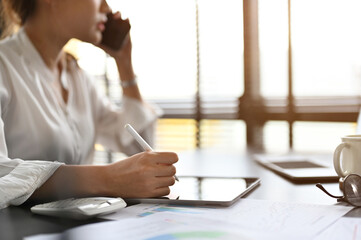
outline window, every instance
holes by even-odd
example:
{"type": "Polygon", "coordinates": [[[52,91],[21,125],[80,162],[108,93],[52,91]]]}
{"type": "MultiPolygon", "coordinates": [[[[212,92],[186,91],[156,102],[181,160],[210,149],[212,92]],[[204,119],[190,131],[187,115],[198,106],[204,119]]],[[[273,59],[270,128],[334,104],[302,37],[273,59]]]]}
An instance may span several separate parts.
{"type": "MultiPolygon", "coordinates": [[[[180,151],[192,149],[197,147],[244,150],[248,146],[262,148],[268,151],[286,151],[290,148],[305,151],[314,150],[316,145],[308,141],[312,136],[315,141],[324,143],[319,149],[327,150],[342,135],[354,132],[356,119],[360,106],[359,93],[361,89],[361,32],[357,29],[361,22],[361,18],[357,11],[361,4],[356,0],[219,0],[107,0],[114,10],[120,10],[124,18],[129,17],[132,25],[133,57],[135,70],[138,76],[143,96],[163,108],[165,115],[159,121],[156,149],[180,151]]],[[[120,91],[119,82],[114,62],[103,53],[88,44],[73,42],[72,49],[76,49],[80,66],[99,78],[99,84],[114,101],[119,101],[120,91]]]]}
{"type": "Polygon", "coordinates": [[[329,146],[328,151],[333,149],[334,138],[338,143],[340,136],[355,132],[355,123],[360,106],[359,100],[361,79],[360,70],[361,58],[359,41],[360,41],[361,32],[356,30],[361,22],[361,18],[357,11],[361,3],[355,0],[342,1],[338,0],[314,0],[310,1],[284,0],[259,0],[259,17],[261,93],[264,98],[266,109],[265,120],[287,120],[289,127],[289,146],[297,150],[315,150],[317,145],[314,141],[308,141],[313,134],[313,139],[317,139],[325,145],[319,147],[324,150],[329,146]],[[315,129],[306,136],[304,131],[308,129],[315,129]],[[336,122],[352,122],[350,123],[334,123],[336,122]]]}
{"type": "Polygon", "coordinates": [[[299,96],[359,96],[361,91],[361,31],[358,30],[361,23],[361,17],[358,10],[361,8],[361,2],[356,0],[347,0],[343,1],[335,0],[319,0],[315,1],[311,0],[299,1],[294,0],[291,4],[292,22],[292,30],[294,85],[294,95],[299,96]]]}
{"type": "Polygon", "coordinates": [[[294,151],[313,152],[332,152],[338,145],[341,141],[341,137],[345,135],[354,134],[355,130],[355,123],[336,122],[309,122],[295,122],[294,127],[294,151]]]}
{"type": "MultiPolygon", "coordinates": [[[[218,0],[157,0],[153,1],[141,0],[124,1],[107,0],[113,11],[121,10],[122,18],[129,18],[132,26],[131,31],[133,46],[133,63],[140,85],[143,96],[150,101],[157,102],[165,112],[163,119],[159,119],[157,149],[172,150],[180,150],[193,149],[198,146],[218,146],[223,149],[229,143],[228,136],[234,139],[233,134],[238,133],[237,140],[233,144],[241,146],[245,143],[245,129],[241,122],[231,120],[237,118],[238,106],[238,99],[243,92],[243,6],[241,1],[235,0],[222,1],[218,0]],[[218,130],[213,131],[207,130],[211,126],[218,130]],[[235,132],[231,131],[233,125],[237,129],[235,132]],[[222,135],[219,130],[226,130],[222,135]]],[[[67,47],[76,52],[80,66],[98,78],[100,87],[115,101],[119,101],[120,92],[119,81],[115,65],[112,59],[107,57],[101,50],[97,49],[89,44],[73,41],[67,47]],[[107,82],[103,83],[106,76],[107,82]]]]}
{"type": "Polygon", "coordinates": [[[287,0],[259,0],[259,37],[260,59],[260,70],[261,92],[262,96],[267,97],[286,97],[288,93],[288,15],[287,0]]]}

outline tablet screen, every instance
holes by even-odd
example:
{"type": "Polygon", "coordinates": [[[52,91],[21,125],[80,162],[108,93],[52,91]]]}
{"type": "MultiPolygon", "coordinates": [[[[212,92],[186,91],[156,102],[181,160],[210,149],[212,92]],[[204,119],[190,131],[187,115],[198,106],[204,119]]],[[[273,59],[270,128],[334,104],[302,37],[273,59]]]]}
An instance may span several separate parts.
{"type": "Polygon", "coordinates": [[[214,177],[184,177],[178,176],[180,182],[176,182],[171,188],[171,193],[167,196],[160,198],[148,198],[130,199],[136,202],[151,203],[161,203],[180,204],[203,205],[213,204],[218,205],[224,205],[226,206],[231,204],[238,199],[243,196],[256,186],[259,182],[259,178],[236,178],[214,177]]]}

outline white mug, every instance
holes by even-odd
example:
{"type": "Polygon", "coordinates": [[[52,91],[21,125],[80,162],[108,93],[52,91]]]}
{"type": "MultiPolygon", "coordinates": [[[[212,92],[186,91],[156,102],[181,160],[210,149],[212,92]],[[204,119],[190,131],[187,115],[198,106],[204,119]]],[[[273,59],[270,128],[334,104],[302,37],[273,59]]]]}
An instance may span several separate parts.
{"type": "Polygon", "coordinates": [[[348,135],[342,138],[342,143],[338,145],[334,152],[333,160],[334,164],[334,168],[339,177],[344,177],[352,173],[361,175],[361,135],[348,135]],[[342,162],[341,159],[341,152],[342,154],[342,162]]]}

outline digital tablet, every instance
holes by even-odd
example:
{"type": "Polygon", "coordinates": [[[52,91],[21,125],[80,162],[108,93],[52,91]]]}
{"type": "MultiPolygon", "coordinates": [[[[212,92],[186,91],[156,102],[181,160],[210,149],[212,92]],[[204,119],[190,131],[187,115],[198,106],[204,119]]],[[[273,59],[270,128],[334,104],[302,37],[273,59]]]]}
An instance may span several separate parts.
{"type": "Polygon", "coordinates": [[[140,198],[124,199],[128,204],[143,203],[160,203],[180,205],[192,205],[196,206],[201,205],[208,205],[229,206],[248,193],[253,189],[260,184],[260,178],[218,177],[182,176],[178,176],[180,182],[176,182],[171,188],[171,193],[167,196],[159,198],[140,198]]]}
{"type": "Polygon", "coordinates": [[[254,158],[258,163],[291,181],[295,183],[307,183],[330,182],[338,182],[339,178],[336,173],[333,167],[332,162],[332,155],[327,154],[311,155],[293,154],[277,155],[259,154],[255,154],[254,158]]]}

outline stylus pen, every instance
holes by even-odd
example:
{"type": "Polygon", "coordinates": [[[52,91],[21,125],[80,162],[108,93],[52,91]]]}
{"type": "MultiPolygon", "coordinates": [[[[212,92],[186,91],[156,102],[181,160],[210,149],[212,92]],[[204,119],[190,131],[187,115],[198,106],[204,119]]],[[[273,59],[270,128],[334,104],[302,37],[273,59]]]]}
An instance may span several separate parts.
{"type": "MultiPolygon", "coordinates": [[[[141,146],[145,151],[153,151],[153,149],[151,147],[138,133],[130,124],[126,124],[125,127],[125,128],[134,138],[141,146]]],[[[179,181],[178,177],[176,175],[174,176],[175,180],[179,181]]]]}

